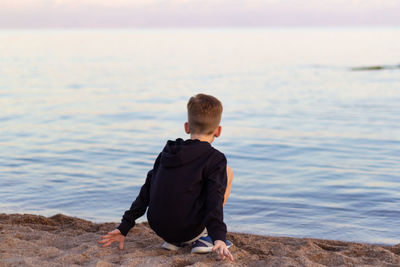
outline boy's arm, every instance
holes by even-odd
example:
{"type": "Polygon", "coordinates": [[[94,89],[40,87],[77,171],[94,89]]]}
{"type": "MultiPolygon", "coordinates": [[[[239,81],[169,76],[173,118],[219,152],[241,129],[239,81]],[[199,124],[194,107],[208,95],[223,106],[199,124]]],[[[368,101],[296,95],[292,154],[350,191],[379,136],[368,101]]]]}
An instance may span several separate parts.
{"type": "Polygon", "coordinates": [[[129,231],[135,224],[135,220],[140,217],[145,213],[150,201],[150,191],[151,181],[153,174],[154,170],[157,170],[160,162],[161,154],[160,152],[154,164],[153,169],[148,172],[145,183],[142,187],[138,196],[131,206],[129,210],[125,211],[121,223],[117,228],[121,233],[122,235],[126,236],[129,231]]]}
{"type": "Polygon", "coordinates": [[[150,200],[150,187],[151,179],[153,174],[153,170],[150,170],[147,175],[145,183],[141,188],[139,195],[136,199],[131,205],[130,209],[126,211],[123,216],[121,224],[117,228],[121,233],[122,235],[126,236],[129,231],[135,224],[135,220],[140,217],[145,213],[150,200]]]}
{"type": "Polygon", "coordinates": [[[226,169],[227,163],[225,156],[224,157],[222,153],[220,157],[217,162],[217,163],[213,169],[206,177],[206,190],[207,194],[206,205],[206,210],[205,219],[204,223],[207,229],[208,233],[214,242],[218,240],[225,242],[227,229],[225,224],[223,221],[223,209],[224,195],[226,190],[227,184],[227,173],[226,169]]]}

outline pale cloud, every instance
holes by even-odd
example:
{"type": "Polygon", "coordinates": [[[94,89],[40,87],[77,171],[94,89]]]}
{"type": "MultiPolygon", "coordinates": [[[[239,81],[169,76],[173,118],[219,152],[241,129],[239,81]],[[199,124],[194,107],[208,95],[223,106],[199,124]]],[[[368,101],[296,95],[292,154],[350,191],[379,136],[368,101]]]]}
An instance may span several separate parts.
{"type": "Polygon", "coordinates": [[[175,6],[184,5],[191,5],[196,6],[200,4],[210,6],[225,6],[238,5],[252,7],[285,6],[289,5],[308,6],[318,8],[327,6],[335,6],[345,8],[351,7],[354,8],[364,7],[362,8],[391,7],[399,7],[399,0],[0,0],[0,5],[4,8],[12,7],[13,8],[28,7],[35,7],[74,6],[94,6],[117,7],[135,7],[157,5],[159,4],[175,6]]]}
{"type": "Polygon", "coordinates": [[[0,0],[0,5],[4,8],[14,8],[37,7],[67,7],[90,6],[118,7],[122,6],[127,7],[131,7],[147,5],[153,5],[162,2],[162,0],[133,0],[135,1],[127,0],[0,0]]]}
{"type": "Polygon", "coordinates": [[[400,25],[400,0],[0,0],[0,27],[93,27],[183,27],[244,26],[309,26],[378,25],[391,25],[396,26],[400,25]]]}

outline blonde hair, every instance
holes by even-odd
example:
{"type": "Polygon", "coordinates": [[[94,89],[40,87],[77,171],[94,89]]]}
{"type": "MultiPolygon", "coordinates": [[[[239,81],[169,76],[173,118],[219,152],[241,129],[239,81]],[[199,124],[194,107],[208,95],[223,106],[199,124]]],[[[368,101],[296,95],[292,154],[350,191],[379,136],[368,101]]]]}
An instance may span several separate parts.
{"type": "Polygon", "coordinates": [[[187,104],[189,128],[191,133],[202,134],[212,134],[215,129],[219,126],[221,119],[223,108],[221,102],[216,98],[210,95],[202,94],[197,94],[189,99],[187,104]]]}

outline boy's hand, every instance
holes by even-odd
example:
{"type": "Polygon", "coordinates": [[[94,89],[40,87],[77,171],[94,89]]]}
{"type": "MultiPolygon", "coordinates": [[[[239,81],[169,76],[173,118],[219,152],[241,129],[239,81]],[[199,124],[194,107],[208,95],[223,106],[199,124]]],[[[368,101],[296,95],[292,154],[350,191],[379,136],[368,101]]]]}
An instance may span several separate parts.
{"type": "Polygon", "coordinates": [[[233,261],[233,257],[231,253],[229,251],[226,245],[226,243],[220,240],[216,240],[214,243],[214,246],[212,250],[217,252],[221,257],[222,260],[226,259],[225,258],[226,256],[229,260],[233,261]]]}
{"type": "Polygon", "coordinates": [[[100,237],[103,239],[97,242],[100,244],[106,243],[101,247],[106,247],[110,245],[114,242],[119,242],[119,246],[120,250],[122,250],[124,246],[124,241],[125,237],[121,234],[120,230],[117,229],[110,232],[109,231],[107,235],[100,237]]]}

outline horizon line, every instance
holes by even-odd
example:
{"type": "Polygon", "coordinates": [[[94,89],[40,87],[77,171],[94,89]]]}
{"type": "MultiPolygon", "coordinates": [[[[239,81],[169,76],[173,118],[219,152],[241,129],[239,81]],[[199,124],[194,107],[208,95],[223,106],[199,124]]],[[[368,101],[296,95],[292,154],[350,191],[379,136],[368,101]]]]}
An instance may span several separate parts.
{"type": "Polygon", "coordinates": [[[56,26],[24,27],[26,26],[20,27],[19,26],[13,27],[2,27],[0,24],[0,31],[3,30],[81,30],[132,30],[169,30],[173,29],[180,30],[217,29],[215,30],[222,29],[290,29],[313,28],[329,28],[333,29],[336,28],[340,29],[349,28],[358,28],[362,29],[373,28],[393,28],[400,29],[400,25],[270,25],[250,26],[246,25],[240,26],[177,26],[56,26]]]}

